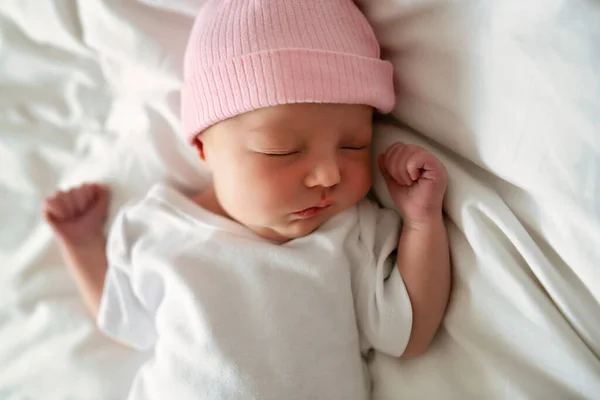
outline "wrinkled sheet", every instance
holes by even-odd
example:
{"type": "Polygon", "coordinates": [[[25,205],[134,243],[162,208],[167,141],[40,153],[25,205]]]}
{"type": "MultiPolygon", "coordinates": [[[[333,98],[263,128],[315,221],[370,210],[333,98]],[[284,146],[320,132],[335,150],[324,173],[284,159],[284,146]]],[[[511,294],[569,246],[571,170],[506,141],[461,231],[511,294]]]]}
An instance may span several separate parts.
{"type": "MultiPolygon", "coordinates": [[[[371,364],[375,399],[444,398],[528,399],[600,398],[600,46],[600,3],[589,0],[504,0],[447,2],[439,0],[360,0],[361,5],[372,22],[386,57],[394,62],[398,102],[392,118],[378,122],[374,149],[380,152],[395,139],[420,144],[432,150],[445,163],[450,177],[445,205],[454,269],[452,298],[444,324],[429,353],[415,360],[398,360],[376,354],[371,364]]],[[[188,191],[203,186],[209,177],[194,161],[194,154],[177,140],[182,55],[188,30],[201,0],[9,0],[0,2],[0,286],[0,399],[122,399],[143,355],[124,348],[103,337],[86,314],[48,228],[40,219],[40,202],[57,187],[67,187],[86,180],[102,180],[114,188],[111,217],[122,204],[162,179],[188,191]]],[[[384,204],[391,205],[379,176],[374,185],[384,204]]]]}

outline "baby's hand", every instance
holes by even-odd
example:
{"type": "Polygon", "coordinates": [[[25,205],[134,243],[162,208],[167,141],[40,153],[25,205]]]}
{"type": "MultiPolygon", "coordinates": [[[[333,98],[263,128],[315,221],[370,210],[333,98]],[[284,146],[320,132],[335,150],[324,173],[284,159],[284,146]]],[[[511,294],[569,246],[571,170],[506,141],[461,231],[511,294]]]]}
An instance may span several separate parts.
{"type": "Polygon", "coordinates": [[[418,223],[426,221],[441,214],[441,208],[447,184],[447,174],[443,165],[428,151],[418,146],[397,142],[388,148],[385,153],[379,156],[378,165],[384,177],[389,191],[393,200],[400,210],[405,220],[418,223]]]}
{"type": "Polygon", "coordinates": [[[76,246],[84,245],[96,239],[103,239],[103,226],[107,216],[110,193],[106,186],[98,184],[86,184],[64,192],[60,191],[45,200],[43,207],[44,218],[51,226],[55,233],[64,244],[76,246]]]}

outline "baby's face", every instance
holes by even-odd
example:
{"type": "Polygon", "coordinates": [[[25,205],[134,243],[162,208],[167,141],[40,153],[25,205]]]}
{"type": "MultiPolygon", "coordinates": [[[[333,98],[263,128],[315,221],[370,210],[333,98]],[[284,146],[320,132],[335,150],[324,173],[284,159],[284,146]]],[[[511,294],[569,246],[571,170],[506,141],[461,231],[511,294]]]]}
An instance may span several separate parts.
{"type": "Polygon", "coordinates": [[[370,162],[370,148],[372,137],[372,107],[359,105],[316,104],[293,104],[260,109],[221,122],[206,130],[199,138],[203,145],[205,160],[212,173],[216,197],[224,215],[237,221],[270,240],[283,241],[304,236],[312,232],[331,217],[354,205],[366,195],[371,185],[370,162]]]}

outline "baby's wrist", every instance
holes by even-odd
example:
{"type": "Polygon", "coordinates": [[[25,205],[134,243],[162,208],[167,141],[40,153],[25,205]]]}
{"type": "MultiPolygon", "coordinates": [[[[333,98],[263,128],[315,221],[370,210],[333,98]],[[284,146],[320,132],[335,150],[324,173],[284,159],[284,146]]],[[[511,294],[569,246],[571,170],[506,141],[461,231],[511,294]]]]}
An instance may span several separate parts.
{"type": "Polygon", "coordinates": [[[80,251],[84,251],[91,248],[96,248],[99,246],[105,246],[106,240],[103,231],[99,231],[96,233],[91,233],[83,237],[72,238],[70,237],[59,236],[58,240],[61,246],[80,251]]]}
{"type": "Polygon", "coordinates": [[[412,217],[408,216],[404,216],[403,221],[403,229],[416,230],[426,230],[433,226],[443,223],[443,215],[441,207],[439,210],[436,210],[426,214],[412,217]]]}

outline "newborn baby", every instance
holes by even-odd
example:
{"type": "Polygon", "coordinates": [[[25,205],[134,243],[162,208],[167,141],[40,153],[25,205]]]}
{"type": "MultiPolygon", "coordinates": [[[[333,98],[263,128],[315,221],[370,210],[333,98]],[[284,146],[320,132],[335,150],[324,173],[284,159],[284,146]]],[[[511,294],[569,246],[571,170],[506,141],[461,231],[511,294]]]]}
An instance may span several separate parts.
{"type": "Polygon", "coordinates": [[[369,24],[351,0],[296,2],[277,0],[210,0],[194,22],[186,54],[182,106],[184,139],[196,148],[199,160],[212,172],[212,186],[189,197],[166,185],[155,185],[144,198],[121,209],[106,241],[102,231],[110,194],[107,186],[89,183],[45,200],[45,219],[51,224],[75,280],[101,331],[115,340],[150,354],[133,381],[128,399],[368,399],[362,356],[372,348],[393,356],[417,356],[425,351],[442,321],[450,290],[449,250],[442,215],[442,202],[446,188],[446,170],[432,154],[417,146],[395,143],[376,161],[404,221],[393,211],[383,209],[366,197],[371,187],[372,108],[384,113],[392,110],[394,99],[391,64],[380,59],[378,45],[369,24]]]}

